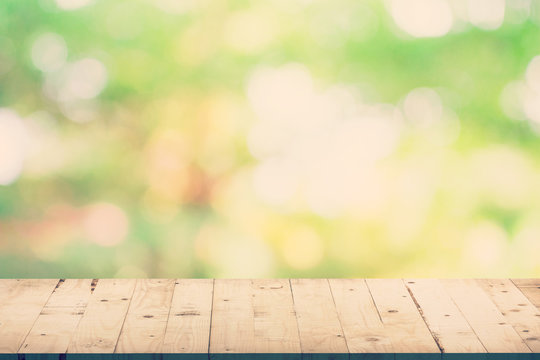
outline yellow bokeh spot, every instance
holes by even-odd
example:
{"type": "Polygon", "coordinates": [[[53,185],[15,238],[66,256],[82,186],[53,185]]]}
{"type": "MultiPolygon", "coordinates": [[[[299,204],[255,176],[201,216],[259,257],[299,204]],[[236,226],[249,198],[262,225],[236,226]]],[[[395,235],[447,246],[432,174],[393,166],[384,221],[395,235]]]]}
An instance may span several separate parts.
{"type": "Polygon", "coordinates": [[[324,246],[323,242],[317,233],[313,230],[309,228],[301,228],[294,231],[289,235],[287,237],[282,245],[282,253],[285,260],[291,267],[302,270],[309,269],[317,266],[322,261],[324,254],[324,246]]]}
{"type": "Polygon", "coordinates": [[[268,16],[268,11],[243,11],[232,14],[227,21],[224,27],[224,36],[226,44],[235,50],[245,53],[255,53],[265,49],[275,40],[278,30],[278,26],[275,20],[268,16]]]}
{"type": "Polygon", "coordinates": [[[188,185],[188,164],[187,145],[183,134],[175,130],[159,130],[150,141],[146,149],[146,172],[149,186],[152,192],[166,199],[179,202],[181,201],[188,185]]]}

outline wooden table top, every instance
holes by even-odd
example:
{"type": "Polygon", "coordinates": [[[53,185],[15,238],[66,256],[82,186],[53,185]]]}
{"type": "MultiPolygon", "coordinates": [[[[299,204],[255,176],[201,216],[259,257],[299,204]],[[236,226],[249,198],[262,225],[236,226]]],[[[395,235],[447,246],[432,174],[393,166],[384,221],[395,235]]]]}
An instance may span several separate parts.
{"type": "Polygon", "coordinates": [[[212,354],[328,354],[384,353],[388,354],[415,353],[435,354],[440,358],[440,353],[516,353],[527,354],[540,353],[540,279],[289,279],[228,280],[224,279],[20,279],[0,280],[0,354],[18,354],[19,360],[32,353],[49,354],[97,353],[212,354]]]}

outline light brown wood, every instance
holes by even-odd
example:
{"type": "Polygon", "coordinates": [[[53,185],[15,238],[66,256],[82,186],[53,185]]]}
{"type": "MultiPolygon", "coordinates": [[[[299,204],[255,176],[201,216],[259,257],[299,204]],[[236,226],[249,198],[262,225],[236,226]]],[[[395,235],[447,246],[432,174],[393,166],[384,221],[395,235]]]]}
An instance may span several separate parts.
{"type": "Polygon", "coordinates": [[[441,281],[444,285],[446,290],[452,298],[470,325],[477,335],[488,352],[502,352],[511,353],[530,352],[530,350],[512,326],[507,323],[504,317],[487,295],[480,287],[476,281],[472,279],[446,279],[441,281]]]}
{"type": "Polygon", "coordinates": [[[176,282],[170,310],[169,314],[167,327],[164,339],[163,353],[206,353],[208,349],[212,308],[213,290],[213,279],[178,279],[176,282]]]}
{"type": "Polygon", "coordinates": [[[65,353],[69,344],[72,335],[81,319],[91,294],[92,279],[68,279],[64,281],[61,281],[51,295],[21,347],[18,353],[65,353]]]}
{"type": "Polygon", "coordinates": [[[312,279],[200,280],[180,279],[26,280],[0,279],[0,358],[7,360],[22,358],[29,360],[58,359],[58,354],[67,353],[66,359],[92,353],[94,357],[113,353],[126,354],[148,353],[150,358],[173,360],[181,354],[200,360],[226,360],[239,354],[266,354],[290,360],[348,359],[377,358],[391,359],[440,358],[441,352],[474,354],[483,353],[524,353],[515,356],[528,358],[532,352],[540,353],[540,290],[537,279],[491,279],[481,280],[443,279],[312,279]]]}
{"type": "Polygon", "coordinates": [[[348,353],[348,350],[344,335],[336,310],[329,284],[326,279],[290,279],[291,284],[299,332],[301,347],[303,353],[348,353]]]}
{"type": "Polygon", "coordinates": [[[210,345],[210,353],[300,353],[300,344],[289,282],[285,279],[265,280],[228,280],[216,279],[214,286],[214,295],[210,345]]]}
{"type": "Polygon", "coordinates": [[[502,314],[508,323],[513,326],[522,339],[533,352],[540,352],[540,312],[509,279],[485,279],[478,281],[482,288],[490,297],[502,314]]]}
{"type": "Polygon", "coordinates": [[[386,335],[390,338],[393,345],[394,352],[399,353],[438,353],[440,351],[433,337],[401,279],[368,279],[366,281],[372,295],[374,302],[385,325],[386,335]]]}
{"type": "Polygon", "coordinates": [[[68,353],[113,353],[126,315],[135,286],[135,280],[131,279],[117,280],[119,279],[102,279],[99,280],[91,298],[68,347],[68,353]]]}
{"type": "Polygon", "coordinates": [[[43,279],[39,280],[28,279],[24,280],[1,280],[2,286],[0,293],[0,353],[16,353],[19,349],[25,338],[31,329],[35,321],[58,283],[58,279],[43,279]]]}
{"type": "Polygon", "coordinates": [[[527,297],[529,301],[537,307],[537,309],[540,309],[540,287],[523,287],[525,288],[520,288],[523,294],[527,297]]]}
{"type": "Polygon", "coordinates": [[[151,353],[161,353],[171,302],[175,283],[175,279],[139,279],[137,282],[129,308],[117,343],[116,352],[151,353]]]}
{"type": "Polygon", "coordinates": [[[21,282],[23,280],[15,279],[4,279],[0,280],[0,301],[3,302],[7,300],[11,292],[15,290],[17,284],[21,282]]]}
{"type": "Polygon", "coordinates": [[[540,279],[511,279],[512,281],[528,299],[531,303],[537,307],[537,309],[540,309],[540,279]]]}
{"type": "Polygon", "coordinates": [[[440,281],[436,279],[405,279],[405,283],[415,301],[422,310],[422,315],[428,326],[432,334],[444,352],[459,353],[484,353],[486,350],[468,323],[443,287],[440,281]]]}
{"type": "Polygon", "coordinates": [[[335,302],[336,308],[343,330],[346,340],[348,348],[351,353],[368,353],[372,352],[381,353],[393,353],[393,347],[390,339],[387,335],[383,322],[373,301],[372,297],[364,279],[329,279],[331,289],[335,302]]]}
{"type": "Polygon", "coordinates": [[[527,279],[512,279],[512,281],[516,286],[521,287],[540,287],[540,279],[536,279],[531,278],[527,279]]]}

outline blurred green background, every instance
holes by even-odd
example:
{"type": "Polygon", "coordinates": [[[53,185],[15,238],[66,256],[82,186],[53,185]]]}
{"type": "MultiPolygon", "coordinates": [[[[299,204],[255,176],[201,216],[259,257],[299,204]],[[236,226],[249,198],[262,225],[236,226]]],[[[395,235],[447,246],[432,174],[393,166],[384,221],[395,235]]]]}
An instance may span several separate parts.
{"type": "Polygon", "coordinates": [[[534,0],[271,0],[122,0],[1,0],[0,5],[0,277],[399,277],[540,276],[540,56],[540,1],[534,0]]]}

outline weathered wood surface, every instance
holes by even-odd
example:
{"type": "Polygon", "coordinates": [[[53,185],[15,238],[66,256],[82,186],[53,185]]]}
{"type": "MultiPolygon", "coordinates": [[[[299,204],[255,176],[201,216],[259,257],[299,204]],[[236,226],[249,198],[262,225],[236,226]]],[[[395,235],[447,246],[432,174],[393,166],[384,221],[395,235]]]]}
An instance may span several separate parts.
{"type": "Polygon", "coordinates": [[[117,353],[180,354],[197,354],[201,359],[239,354],[288,354],[288,358],[321,356],[339,358],[353,354],[385,354],[380,358],[398,358],[412,353],[440,357],[447,353],[478,354],[505,353],[533,359],[540,353],[540,279],[301,279],[244,279],[238,280],[216,279],[81,279],[17,280],[0,280],[0,355],[19,354],[19,358],[33,354],[68,354],[109,354],[117,353]]]}

